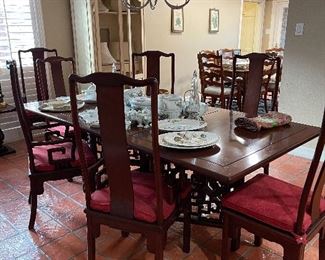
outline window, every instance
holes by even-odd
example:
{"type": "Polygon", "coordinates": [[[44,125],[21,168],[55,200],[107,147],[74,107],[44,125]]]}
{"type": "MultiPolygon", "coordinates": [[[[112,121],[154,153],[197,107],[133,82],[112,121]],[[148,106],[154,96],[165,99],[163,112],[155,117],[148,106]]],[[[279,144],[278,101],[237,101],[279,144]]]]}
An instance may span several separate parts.
{"type": "MultiPolygon", "coordinates": [[[[37,46],[43,45],[43,30],[41,30],[42,26],[42,17],[40,11],[40,0],[0,0],[0,82],[2,87],[2,91],[5,96],[4,99],[8,104],[13,104],[13,100],[9,75],[9,71],[6,68],[6,60],[15,59],[18,66],[18,50],[23,49],[28,49],[37,46]]],[[[6,136],[6,140],[14,140],[18,133],[19,123],[15,112],[12,113],[0,114],[0,127],[4,132],[6,136]]],[[[36,98],[32,57],[24,56],[22,61],[24,66],[24,71],[28,100],[32,100],[36,98]]]]}

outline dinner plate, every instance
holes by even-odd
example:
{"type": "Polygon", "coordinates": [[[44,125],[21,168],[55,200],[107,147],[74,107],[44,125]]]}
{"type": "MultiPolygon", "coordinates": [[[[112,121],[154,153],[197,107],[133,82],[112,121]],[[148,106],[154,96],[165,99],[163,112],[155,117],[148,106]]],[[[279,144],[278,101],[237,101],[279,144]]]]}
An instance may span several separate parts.
{"type": "MultiPolygon", "coordinates": [[[[71,107],[69,102],[66,102],[55,100],[51,101],[48,101],[43,103],[39,108],[41,111],[50,112],[67,112],[71,111],[71,107]]],[[[80,109],[85,106],[85,102],[79,101],[78,100],[77,107],[79,109],[80,109]]]]}
{"type": "MultiPolygon", "coordinates": [[[[159,145],[166,148],[178,149],[183,150],[188,150],[201,149],[211,147],[215,145],[216,145],[217,142],[213,143],[205,144],[207,145],[193,146],[187,146],[173,145],[165,141],[165,135],[167,134],[162,134],[158,136],[159,145]]],[[[218,139],[219,141],[219,138],[218,139]]]]}
{"type": "Polygon", "coordinates": [[[185,131],[198,130],[203,128],[207,126],[207,123],[204,121],[192,119],[166,119],[162,120],[159,120],[158,123],[159,130],[166,131],[185,131]]]}
{"type": "Polygon", "coordinates": [[[196,147],[204,146],[217,143],[219,139],[219,138],[215,133],[200,131],[186,131],[184,132],[171,132],[164,134],[163,133],[164,139],[164,141],[171,145],[177,146],[196,147]]]}

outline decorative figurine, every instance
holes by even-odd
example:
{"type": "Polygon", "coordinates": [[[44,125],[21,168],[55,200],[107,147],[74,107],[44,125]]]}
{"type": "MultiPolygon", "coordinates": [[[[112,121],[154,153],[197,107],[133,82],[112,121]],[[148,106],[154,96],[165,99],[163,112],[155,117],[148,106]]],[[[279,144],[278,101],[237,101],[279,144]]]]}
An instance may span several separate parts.
{"type": "Polygon", "coordinates": [[[191,83],[191,89],[185,92],[184,97],[184,101],[185,105],[184,110],[185,117],[193,119],[199,119],[200,115],[200,101],[198,85],[198,76],[196,70],[193,73],[193,75],[191,83]],[[189,95],[188,96],[188,97],[185,96],[189,95]]]}

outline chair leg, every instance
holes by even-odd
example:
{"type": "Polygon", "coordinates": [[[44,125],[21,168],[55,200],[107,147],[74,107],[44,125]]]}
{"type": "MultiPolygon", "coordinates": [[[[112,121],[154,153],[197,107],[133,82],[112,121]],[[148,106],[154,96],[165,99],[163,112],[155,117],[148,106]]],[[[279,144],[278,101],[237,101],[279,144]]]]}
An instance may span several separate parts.
{"type": "Polygon", "coordinates": [[[262,245],[262,238],[260,236],[254,235],[254,244],[257,248],[258,247],[262,245]]]}
{"type": "Polygon", "coordinates": [[[230,251],[230,225],[229,216],[226,214],[224,214],[223,223],[222,240],[222,241],[221,260],[227,260],[229,259],[230,251]]]}
{"type": "MultiPolygon", "coordinates": [[[[303,260],[304,256],[304,252],[305,246],[306,245],[300,244],[299,245],[289,246],[284,247],[284,254],[283,259],[286,260],[303,260]]],[[[319,259],[321,259],[320,257],[319,259]]]]}
{"type": "Polygon", "coordinates": [[[31,191],[29,194],[28,200],[28,204],[31,204],[31,191]]]}
{"type": "Polygon", "coordinates": [[[320,231],[319,242],[319,259],[325,259],[325,228],[324,228],[320,231]]]}
{"type": "Polygon", "coordinates": [[[31,230],[34,229],[35,219],[36,221],[37,207],[37,194],[31,193],[30,192],[30,197],[31,211],[29,224],[28,228],[31,230]]]}
{"type": "Polygon", "coordinates": [[[233,251],[233,252],[239,249],[240,245],[241,228],[234,225],[232,225],[231,230],[231,235],[232,233],[231,238],[232,236],[231,243],[231,251],[233,251]]]}
{"type": "Polygon", "coordinates": [[[267,97],[267,91],[264,95],[264,101],[265,113],[268,113],[267,97]]]}
{"type": "Polygon", "coordinates": [[[263,165],[264,173],[264,174],[269,175],[269,163],[267,164],[264,166],[263,165]]]}
{"type": "Polygon", "coordinates": [[[155,260],[163,260],[163,254],[164,246],[166,242],[166,232],[158,234],[157,233],[153,233],[147,236],[147,247],[148,251],[155,254],[155,260]]]}
{"type": "Polygon", "coordinates": [[[191,229],[190,210],[191,204],[190,195],[186,202],[186,206],[184,210],[184,214],[183,239],[183,252],[188,253],[190,252],[190,245],[191,229]]]}
{"type": "Polygon", "coordinates": [[[88,251],[88,260],[95,260],[95,251],[96,253],[95,240],[96,236],[94,234],[92,230],[93,228],[93,226],[90,219],[87,218],[87,233],[88,251]]]}

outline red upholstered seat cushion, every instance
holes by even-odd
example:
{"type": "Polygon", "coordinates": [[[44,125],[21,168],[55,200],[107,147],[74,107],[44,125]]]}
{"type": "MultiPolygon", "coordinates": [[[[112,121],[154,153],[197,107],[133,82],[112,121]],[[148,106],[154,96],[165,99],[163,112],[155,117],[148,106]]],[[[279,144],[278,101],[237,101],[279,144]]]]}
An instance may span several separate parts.
{"type": "MultiPolygon", "coordinates": [[[[297,219],[297,216],[300,199],[302,192],[302,188],[264,174],[259,174],[247,182],[238,190],[225,196],[222,202],[223,208],[229,208],[265,223],[289,232],[294,233],[294,226],[297,219]]],[[[311,217],[307,212],[304,217],[303,228],[303,232],[306,232],[311,223],[311,217]]],[[[325,199],[321,199],[320,206],[320,211],[325,213],[325,199]]]]}
{"type": "MultiPolygon", "coordinates": [[[[134,216],[136,219],[148,222],[154,222],[157,220],[156,209],[156,197],[154,179],[153,175],[151,174],[140,172],[133,172],[132,175],[133,186],[134,196],[134,216]]],[[[103,188],[105,189],[98,190],[92,193],[90,205],[92,209],[93,209],[105,212],[110,212],[111,203],[110,198],[110,188],[103,188]]],[[[170,216],[173,211],[175,207],[174,203],[170,204],[163,198],[163,213],[164,219],[170,216]]]]}
{"type": "MultiPolygon", "coordinates": [[[[47,130],[54,132],[55,131],[59,132],[61,136],[65,136],[66,127],[68,127],[64,125],[60,125],[58,126],[52,127],[47,130]]],[[[69,126],[68,134],[69,132],[69,134],[73,134],[73,127],[69,126]]]]}
{"type": "MultiPolygon", "coordinates": [[[[48,171],[52,171],[55,170],[55,165],[49,163],[48,154],[48,150],[54,148],[60,147],[64,147],[65,149],[65,155],[60,152],[54,152],[53,155],[53,160],[57,160],[71,158],[71,152],[72,144],[71,142],[67,142],[65,143],[53,145],[47,145],[37,146],[33,148],[33,151],[35,167],[36,171],[44,172],[48,171]]],[[[85,154],[85,155],[88,165],[90,165],[96,162],[96,159],[92,152],[87,144],[83,143],[85,154]]],[[[75,160],[70,163],[71,167],[79,167],[80,165],[79,155],[77,150],[76,148],[75,155],[75,160]]]]}

